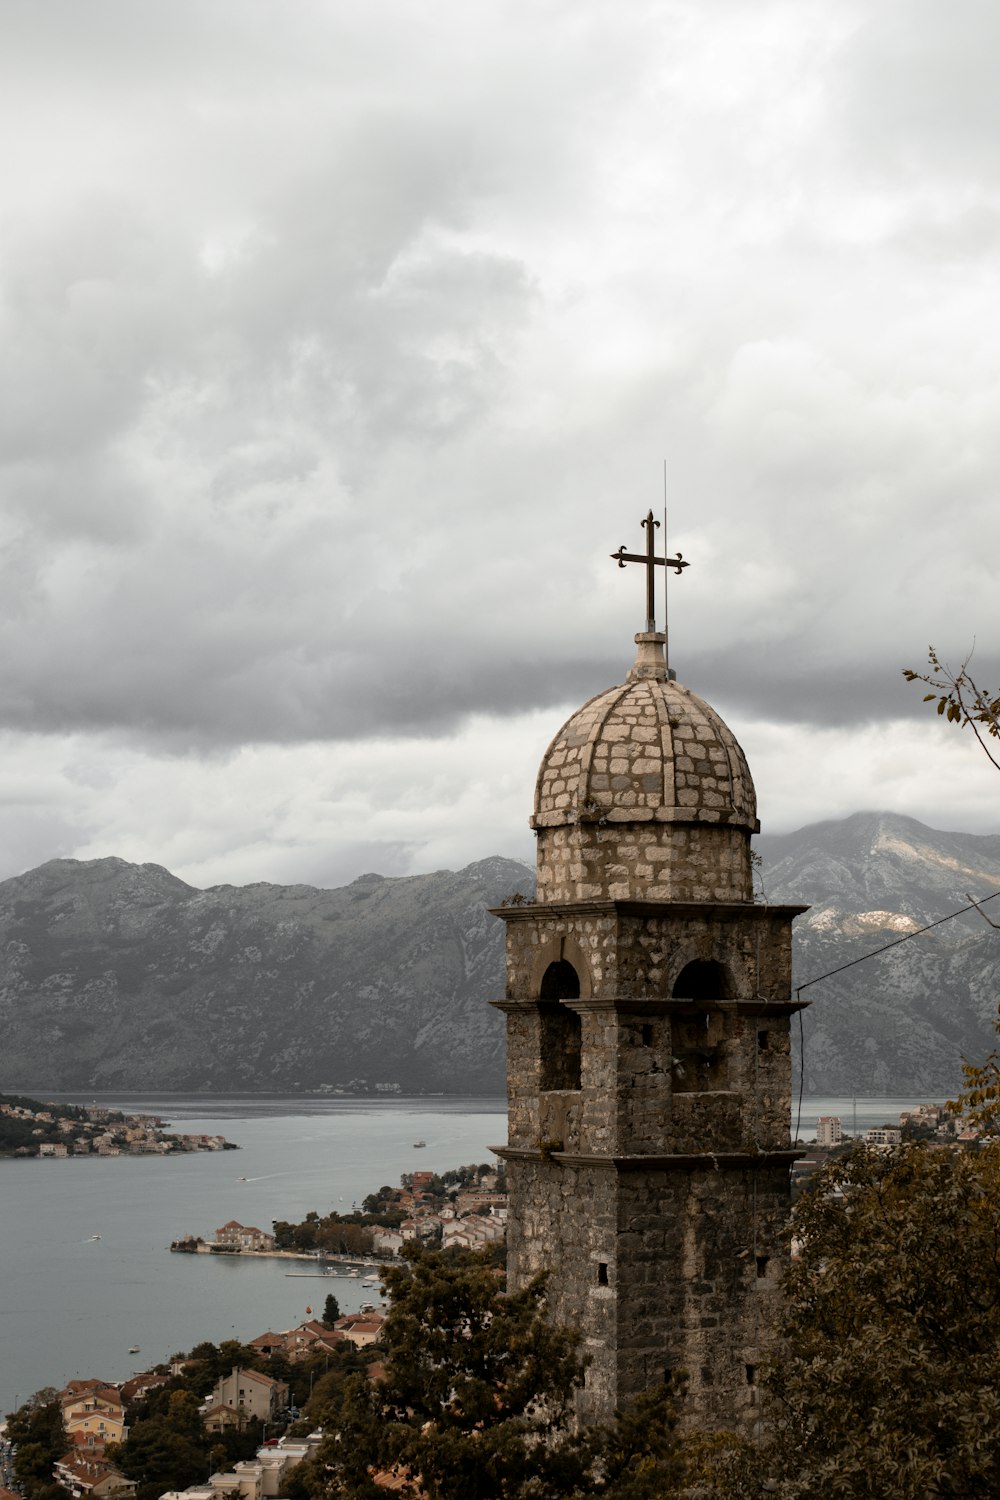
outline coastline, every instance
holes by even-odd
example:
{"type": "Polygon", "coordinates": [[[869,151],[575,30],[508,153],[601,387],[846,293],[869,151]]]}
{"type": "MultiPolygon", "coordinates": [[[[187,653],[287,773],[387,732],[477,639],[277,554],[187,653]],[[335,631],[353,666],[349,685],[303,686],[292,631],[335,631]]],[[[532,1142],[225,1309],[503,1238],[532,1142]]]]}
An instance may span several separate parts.
{"type": "MultiPolygon", "coordinates": [[[[298,1251],[277,1250],[258,1250],[221,1246],[214,1242],[202,1242],[189,1249],[181,1242],[174,1241],[168,1246],[171,1253],[187,1255],[209,1255],[219,1259],[238,1259],[253,1261],[270,1259],[300,1261],[320,1267],[328,1264],[365,1266],[386,1264],[386,1256],[372,1256],[343,1254],[339,1252],[319,1255],[298,1251]]],[[[322,1276],[323,1272],[319,1269],[316,1274],[322,1276]]]]}

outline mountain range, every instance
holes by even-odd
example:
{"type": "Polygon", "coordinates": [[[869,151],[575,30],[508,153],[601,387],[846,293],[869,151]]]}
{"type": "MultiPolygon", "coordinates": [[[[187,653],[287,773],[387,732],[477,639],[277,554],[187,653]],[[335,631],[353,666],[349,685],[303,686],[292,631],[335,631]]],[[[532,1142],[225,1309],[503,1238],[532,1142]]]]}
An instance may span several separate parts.
{"type": "MultiPolygon", "coordinates": [[[[493,856],[452,872],[388,879],[370,873],[339,889],[261,884],[194,889],[159,866],[108,858],[89,861],[53,860],[0,885],[0,1091],[300,1091],[499,1093],[504,1088],[503,1019],[486,1001],[503,994],[503,928],[487,909],[516,891],[531,895],[533,872],[518,862],[493,856]]],[[[904,816],[859,814],[761,840],[760,900],[811,903],[795,925],[795,983],[812,1004],[803,1016],[805,1088],[809,1094],[945,1094],[958,1088],[961,1057],[981,1058],[992,1048],[1000,985],[1000,934],[975,909],[849,969],[843,965],[1000,889],[1000,837],[938,832],[904,816]]],[[[1000,900],[984,910],[1000,922],[1000,900]]]]}
{"type": "Polygon", "coordinates": [[[815,824],[789,835],[759,838],[764,896],[771,901],[807,901],[812,908],[793,925],[794,983],[811,1006],[803,1013],[805,1091],[810,1094],[949,1094],[961,1084],[961,1059],[982,1060],[997,1042],[994,1026],[1000,994],[1000,932],[988,924],[1000,921],[1000,900],[947,921],[941,919],[1000,891],[1000,836],[942,832],[900,815],[860,813],[843,820],[815,824]],[[843,966],[939,920],[941,924],[847,970],[843,966]],[[811,982],[833,970],[841,971],[817,983],[811,982]]]}

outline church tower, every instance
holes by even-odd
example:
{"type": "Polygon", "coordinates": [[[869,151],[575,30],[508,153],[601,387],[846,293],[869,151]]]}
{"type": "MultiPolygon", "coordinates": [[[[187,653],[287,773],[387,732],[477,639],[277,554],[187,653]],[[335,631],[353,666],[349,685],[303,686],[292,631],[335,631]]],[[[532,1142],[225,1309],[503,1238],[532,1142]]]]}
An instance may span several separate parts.
{"type": "Polygon", "coordinates": [[[666,664],[666,635],[654,628],[654,567],[686,567],[680,558],[655,557],[652,513],[647,515],[647,554],[615,553],[616,560],[647,565],[647,618],[627,680],[589,700],[560,728],[541,761],[531,822],[537,837],[536,901],[507,904],[496,912],[506,923],[507,998],[496,1003],[507,1015],[509,1136],[505,1157],[510,1195],[509,1280],[513,1289],[547,1269],[552,1319],[581,1329],[590,1362],[579,1404],[584,1420],[608,1420],[622,1402],[680,1370],[688,1377],[683,1419],[694,1426],[752,1425],[756,1418],[757,1371],[774,1320],[783,1252],[779,1235],[790,1207],[790,1086],[791,922],[806,907],[766,905],[753,899],[750,837],[758,828],[754,787],[741,747],[715,710],[678,682],[666,664]]]}

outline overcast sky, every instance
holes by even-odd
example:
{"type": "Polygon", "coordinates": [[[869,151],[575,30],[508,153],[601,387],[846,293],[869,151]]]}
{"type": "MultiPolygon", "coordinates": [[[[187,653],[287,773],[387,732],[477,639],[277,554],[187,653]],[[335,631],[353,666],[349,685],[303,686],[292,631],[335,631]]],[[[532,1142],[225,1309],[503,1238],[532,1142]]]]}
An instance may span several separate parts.
{"type": "Polygon", "coordinates": [[[670,587],[671,660],[681,680],[718,707],[749,755],[766,832],[879,807],[947,828],[998,832],[1000,782],[968,735],[940,725],[900,674],[934,646],[1000,687],[1000,89],[1000,9],[990,0],[648,0],[426,0],[6,0],[0,12],[0,466],[0,878],[60,855],[160,862],[196,885],[261,880],[339,884],[369,870],[402,875],[498,854],[534,858],[527,822],[539,756],[570,710],[626,673],[645,614],[641,570],[618,570],[609,553],[642,548],[641,516],[662,506],[665,460],[671,542],[692,564],[670,587]]]}

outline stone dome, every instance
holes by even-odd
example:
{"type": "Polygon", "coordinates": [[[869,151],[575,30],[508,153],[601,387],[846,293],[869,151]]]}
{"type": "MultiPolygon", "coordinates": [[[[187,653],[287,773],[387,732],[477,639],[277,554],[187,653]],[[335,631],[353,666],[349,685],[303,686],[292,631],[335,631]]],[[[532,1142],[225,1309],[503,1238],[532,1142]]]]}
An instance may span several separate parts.
{"type": "Polygon", "coordinates": [[[581,822],[631,823],[652,821],[735,825],[757,832],[756,796],[747,763],[737,740],[713,708],[664,672],[662,676],[630,676],[625,683],[598,694],[572,715],[555,736],[544,756],[538,773],[532,826],[537,829],[581,822]]]}
{"type": "Polygon", "coordinates": [[[752,896],[749,851],[749,836],[758,830],[755,791],[744,754],[729,728],[709,705],[676,681],[663,660],[664,636],[651,632],[636,637],[640,654],[625,683],[598,694],[572,715],[555,736],[540,763],[531,825],[538,836],[537,880],[540,900],[749,900],[752,896]]]}

